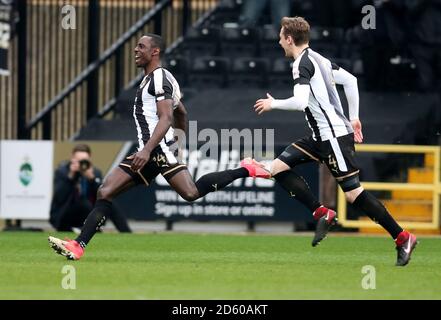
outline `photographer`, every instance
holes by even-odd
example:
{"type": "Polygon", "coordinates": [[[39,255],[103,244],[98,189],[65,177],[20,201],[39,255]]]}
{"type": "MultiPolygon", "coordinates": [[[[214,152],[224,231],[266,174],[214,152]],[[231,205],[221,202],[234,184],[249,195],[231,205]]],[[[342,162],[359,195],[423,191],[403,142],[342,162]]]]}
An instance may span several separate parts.
{"type": "MultiPolygon", "coordinates": [[[[91,161],[91,151],[89,146],[85,144],[78,144],[73,149],[70,161],[65,161],[60,164],[55,173],[54,184],[54,193],[51,206],[50,218],[50,222],[57,231],[73,231],[73,228],[82,228],[87,215],[91,211],[96,200],[97,191],[102,181],[102,174],[100,170],[94,167],[91,161]]],[[[115,210],[109,217],[115,225],[118,230],[122,232],[131,232],[125,217],[115,210]]]]}

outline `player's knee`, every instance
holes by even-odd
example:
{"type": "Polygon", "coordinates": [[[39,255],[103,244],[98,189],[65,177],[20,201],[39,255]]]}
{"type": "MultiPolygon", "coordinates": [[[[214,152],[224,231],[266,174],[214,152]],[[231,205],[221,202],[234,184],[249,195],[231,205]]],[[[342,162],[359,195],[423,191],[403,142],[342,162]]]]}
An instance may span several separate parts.
{"type": "Polygon", "coordinates": [[[364,190],[362,186],[359,187],[350,191],[345,192],[345,195],[346,199],[349,203],[353,203],[356,199],[363,191],[364,190]]]}
{"type": "Polygon", "coordinates": [[[271,175],[274,176],[281,172],[285,171],[290,169],[290,168],[287,164],[282,161],[278,159],[276,159],[272,162],[271,169],[271,175]]]}
{"type": "Polygon", "coordinates": [[[98,188],[97,195],[97,199],[100,200],[106,200],[111,201],[112,199],[112,193],[110,189],[110,188],[107,187],[103,185],[102,185],[98,188]]]}
{"type": "Polygon", "coordinates": [[[185,191],[180,193],[180,196],[185,200],[191,202],[197,200],[199,197],[199,193],[197,189],[195,188],[193,189],[185,190],[185,191]]]}
{"type": "Polygon", "coordinates": [[[344,191],[346,200],[350,203],[353,203],[358,196],[363,190],[363,189],[360,183],[358,174],[355,174],[337,181],[339,184],[343,191],[344,191]]]}

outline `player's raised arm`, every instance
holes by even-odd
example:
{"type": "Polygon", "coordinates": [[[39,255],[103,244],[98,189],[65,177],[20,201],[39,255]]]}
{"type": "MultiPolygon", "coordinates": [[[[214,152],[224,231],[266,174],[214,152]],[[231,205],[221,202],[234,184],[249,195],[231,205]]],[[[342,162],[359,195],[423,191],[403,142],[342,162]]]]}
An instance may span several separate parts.
{"type": "Polygon", "coordinates": [[[343,85],[344,90],[348,103],[349,115],[349,119],[351,123],[354,130],[354,139],[356,143],[362,143],[363,141],[362,127],[361,123],[359,119],[359,93],[358,89],[357,78],[353,75],[344,69],[333,64],[333,73],[334,79],[337,84],[343,85]]]}
{"type": "Polygon", "coordinates": [[[296,47],[291,35],[285,36],[283,26],[280,33],[280,39],[279,43],[284,49],[287,57],[293,57],[295,61],[293,65],[293,81],[294,79],[293,97],[286,99],[275,99],[268,94],[267,95],[267,99],[261,99],[257,100],[254,106],[255,111],[259,114],[276,109],[294,111],[304,111],[307,106],[308,106],[310,93],[310,82],[315,73],[315,68],[312,62],[307,55],[302,55],[303,53],[308,47],[307,41],[296,47]]]}
{"type": "Polygon", "coordinates": [[[309,96],[310,90],[308,85],[297,84],[294,88],[294,96],[287,99],[274,99],[271,95],[267,93],[267,99],[261,99],[257,100],[254,106],[255,111],[260,115],[265,112],[271,111],[272,109],[276,109],[292,111],[302,111],[308,106],[309,96]]]}

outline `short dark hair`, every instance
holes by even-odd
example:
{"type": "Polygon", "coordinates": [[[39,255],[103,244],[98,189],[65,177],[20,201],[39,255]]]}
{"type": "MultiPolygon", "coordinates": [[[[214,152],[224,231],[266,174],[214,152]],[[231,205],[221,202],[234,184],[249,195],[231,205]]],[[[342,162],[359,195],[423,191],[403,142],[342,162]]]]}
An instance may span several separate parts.
{"type": "Polygon", "coordinates": [[[296,46],[302,45],[308,43],[309,41],[310,26],[308,22],[302,17],[295,16],[297,17],[284,17],[281,21],[281,25],[283,28],[283,35],[286,37],[291,36],[294,41],[296,46]]]}
{"type": "Polygon", "coordinates": [[[77,144],[72,150],[72,154],[76,153],[77,152],[86,152],[90,155],[91,155],[91,151],[90,147],[86,144],[77,144]]]}
{"type": "Polygon", "coordinates": [[[165,51],[165,42],[161,36],[156,34],[151,33],[147,33],[146,36],[151,38],[152,47],[155,48],[159,48],[160,50],[160,51],[159,55],[162,56],[165,51]]]}

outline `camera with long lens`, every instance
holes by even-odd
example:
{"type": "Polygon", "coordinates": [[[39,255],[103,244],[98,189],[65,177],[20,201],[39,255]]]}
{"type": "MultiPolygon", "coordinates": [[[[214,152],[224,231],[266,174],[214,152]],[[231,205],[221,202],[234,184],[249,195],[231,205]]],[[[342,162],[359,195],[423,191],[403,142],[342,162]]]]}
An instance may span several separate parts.
{"type": "Polygon", "coordinates": [[[89,160],[85,159],[79,161],[79,168],[81,172],[85,172],[87,170],[91,167],[91,162],[89,160]]]}

